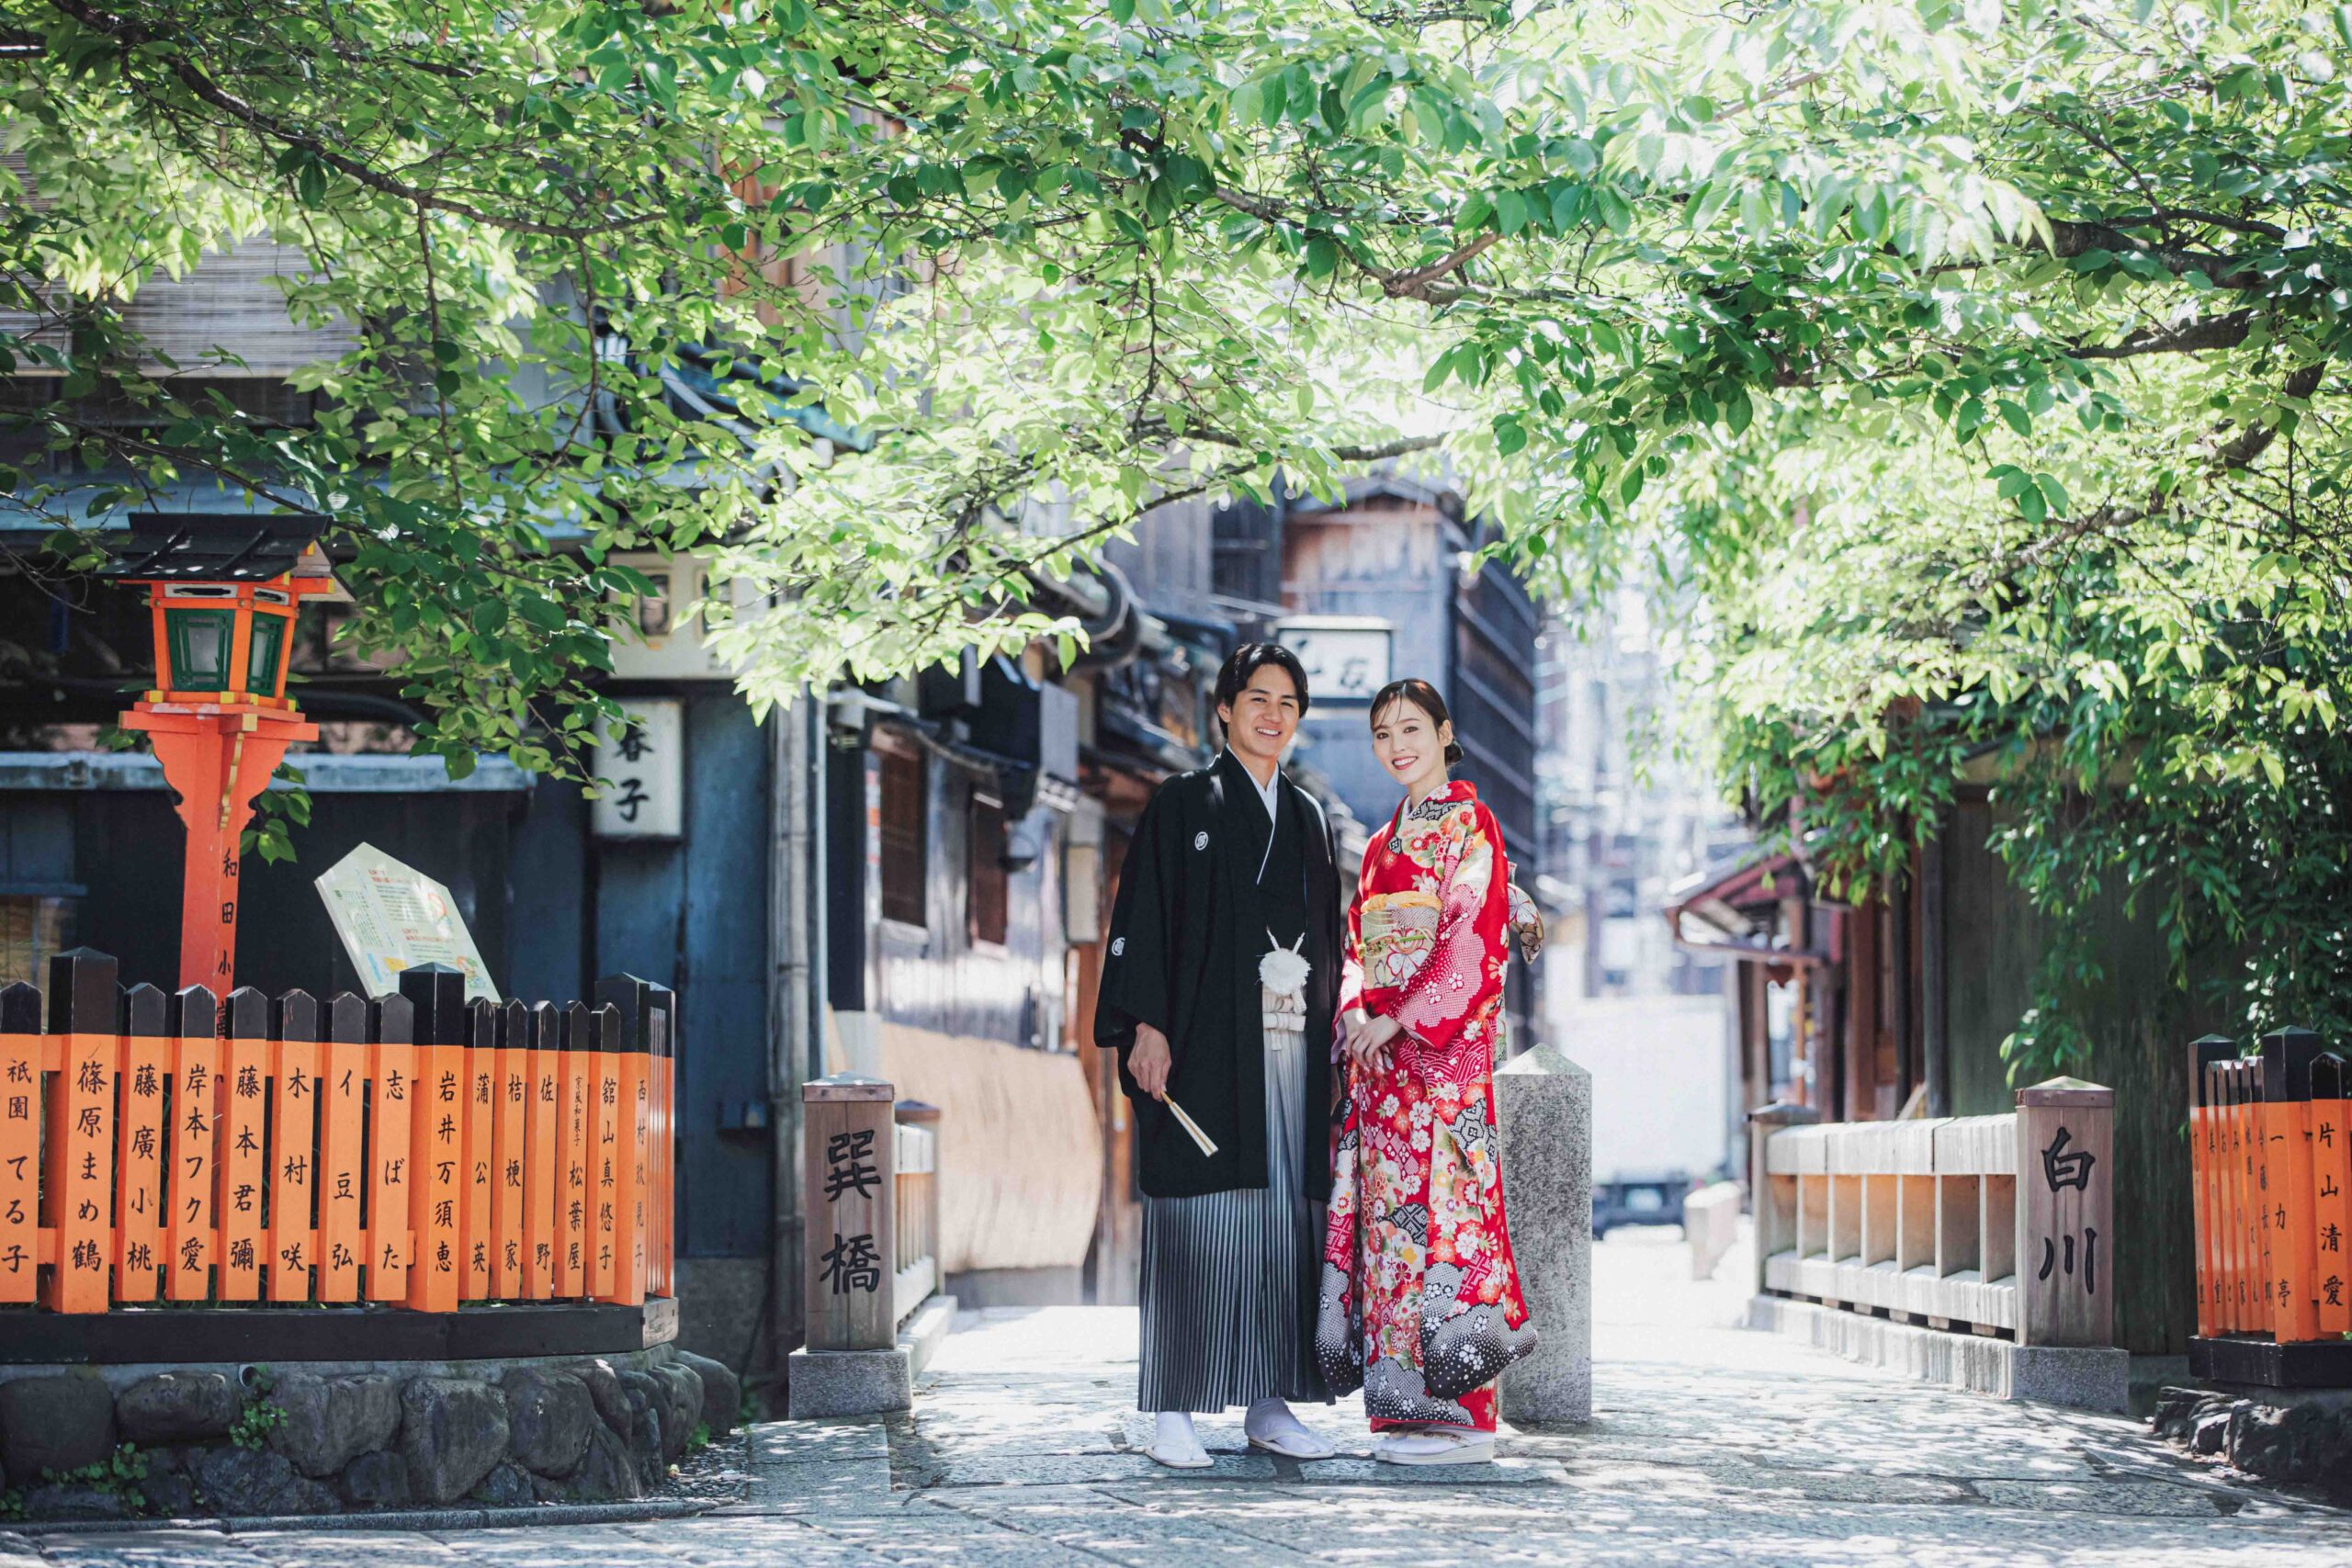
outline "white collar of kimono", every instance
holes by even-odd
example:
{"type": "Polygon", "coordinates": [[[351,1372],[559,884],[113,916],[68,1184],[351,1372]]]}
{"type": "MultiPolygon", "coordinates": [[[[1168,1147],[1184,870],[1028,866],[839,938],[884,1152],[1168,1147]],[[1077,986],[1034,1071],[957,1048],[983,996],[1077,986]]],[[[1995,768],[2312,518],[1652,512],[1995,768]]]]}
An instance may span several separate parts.
{"type": "Polygon", "coordinates": [[[1270,827],[1266,847],[1257,876],[1261,881],[1266,864],[1270,863],[1271,850],[1279,823],[1277,795],[1281,780],[1280,767],[1271,773],[1266,782],[1261,784],[1244,762],[1227,748],[1226,755],[1233,760],[1256,790],[1265,809],[1270,827]]]}

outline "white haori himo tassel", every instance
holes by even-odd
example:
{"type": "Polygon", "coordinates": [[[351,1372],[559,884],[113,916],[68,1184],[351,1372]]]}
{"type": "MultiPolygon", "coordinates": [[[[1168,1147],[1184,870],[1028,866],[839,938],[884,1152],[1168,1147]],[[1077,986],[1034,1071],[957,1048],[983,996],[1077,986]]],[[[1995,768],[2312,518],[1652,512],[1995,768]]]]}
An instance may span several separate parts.
{"type": "Polygon", "coordinates": [[[1274,945],[1261,960],[1259,973],[1261,985],[1262,1029],[1303,1034],[1306,1024],[1306,986],[1312,967],[1303,955],[1304,933],[1295,946],[1283,947],[1269,930],[1268,936],[1274,945]]]}

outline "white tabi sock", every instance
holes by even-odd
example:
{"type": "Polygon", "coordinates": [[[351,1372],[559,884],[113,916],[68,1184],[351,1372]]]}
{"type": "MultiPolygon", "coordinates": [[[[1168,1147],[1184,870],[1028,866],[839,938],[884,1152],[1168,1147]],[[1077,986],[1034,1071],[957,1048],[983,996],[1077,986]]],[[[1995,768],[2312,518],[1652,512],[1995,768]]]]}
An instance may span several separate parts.
{"type": "Polygon", "coordinates": [[[1205,1462],[1208,1457],[1195,1431],[1192,1415],[1184,1412],[1160,1412],[1156,1414],[1154,1440],[1152,1446],[1157,1454],[1181,1464],[1188,1461],[1205,1462]]]}
{"type": "Polygon", "coordinates": [[[1266,1398],[1252,1403],[1245,1417],[1245,1433],[1254,1441],[1296,1459],[1329,1458],[1337,1451],[1330,1442],[1306,1427],[1281,1398],[1266,1398]]]}

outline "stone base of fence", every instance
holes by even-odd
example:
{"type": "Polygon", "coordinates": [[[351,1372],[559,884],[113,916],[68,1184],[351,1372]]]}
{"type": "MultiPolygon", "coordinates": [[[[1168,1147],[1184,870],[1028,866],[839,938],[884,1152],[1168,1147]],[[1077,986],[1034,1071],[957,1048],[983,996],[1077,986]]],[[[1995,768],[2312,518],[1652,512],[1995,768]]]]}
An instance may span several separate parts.
{"type": "Polygon", "coordinates": [[[700,1431],[718,1437],[734,1427],[742,1393],[735,1373],[718,1362],[663,1346],[594,1357],[536,1356],[422,1362],[347,1359],[300,1365],[181,1359],[141,1365],[0,1367],[0,1466],[31,1517],[44,1519],[326,1515],[469,1502],[497,1507],[640,1499],[661,1485],[700,1431]]]}
{"type": "Polygon", "coordinates": [[[1750,1301],[1748,1327],[1777,1333],[1863,1363],[1902,1372],[1922,1381],[2007,1399],[2039,1402],[2122,1414],[2128,1407],[2130,1355],[2119,1348],[2022,1346],[2000,1337],[1940,1330],[1771,1294],[1758,1294],[1750,1301]]]}
{"type": "Polygon", "coordinates": [[[953,1296],[929,1297],[899,1328],[896,1345],[884,1350],[795,1349],[787,1359],[787,1415],[793,1419],[824,1419],[891,1413],[910,1408],[914,1382],[928,1365],[952,1326],[957,1303],[953,1296]]]}
{"type": "Polygon", "coordinates": [[[2352,1340],[2325,1340],[2280,1344],[2265,1337],[2200,1336],[2191,1339],[2188,1356],[2190,1375],[2208,1382],[2274,1390],[2312,1389],[2352,1390],[2352,1340]]]}
{"type": "Polygon", "coordinates": [[[365,1346],[372,1361],[451,1361],[571,1355],[625,1354],[669,1343],[677,1337],[677,1302],[664,1297],[639,1306],[587,1303],[504,1303],[443,1314],[359,1305],[302,1309],[265,1307],[119,1308],[100,1315],[9,1313],[0,1335],[0,1369],[33,1364],[288,1363],[350,1360],[354,1347],[365,1346]]]}

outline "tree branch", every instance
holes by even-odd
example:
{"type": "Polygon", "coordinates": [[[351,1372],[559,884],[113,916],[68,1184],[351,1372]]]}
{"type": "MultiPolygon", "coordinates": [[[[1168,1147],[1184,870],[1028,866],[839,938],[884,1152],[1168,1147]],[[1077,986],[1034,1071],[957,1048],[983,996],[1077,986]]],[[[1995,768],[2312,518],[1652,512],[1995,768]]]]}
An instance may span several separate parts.
{"type": "Polygon", "coordinates": [[[2142,327],[2116,343],[2102,344],[2075,344],[2067,352],[2076,359],[2122,359],[2148,354],[2171,353],[2196,353],[2241,345],[2250,333],[2256,312],[2247,308],[2219,317],[2200,319],[2169,327],[2142,327]]]}
{"type": "Polygon", "coordinates": [[[2108,222],[2052,220],[2050,254],[2067,260],[2096,250],[2137,254],[2154,260],[2176,276],[2196,271],[2203,274],[2217,287],[2243,292],[2261,289],[2268,281],[2264,275],[2239,258],[2167,245],[2150,245],[2108,222]]]}
{"type": "Polygon", "coordinates": [[[164,67],[188,93],[265,138],[303,151],[362,186],[424,210],[436,210],[505,231],[571,240],[624,230],[656,221],[662,214],[646,213],[594,225],[562,224],[493,214],[473,205],[447,198],[398,179],[332,148],[316,136],[250,105],[222,88],[185,57],[179,38],[160,33],[141,23],[110,15],[82,0],[46,0],[51,7],[121,46],[127,66],[135,51],[149,48],[161,56],[164,67]]]}

